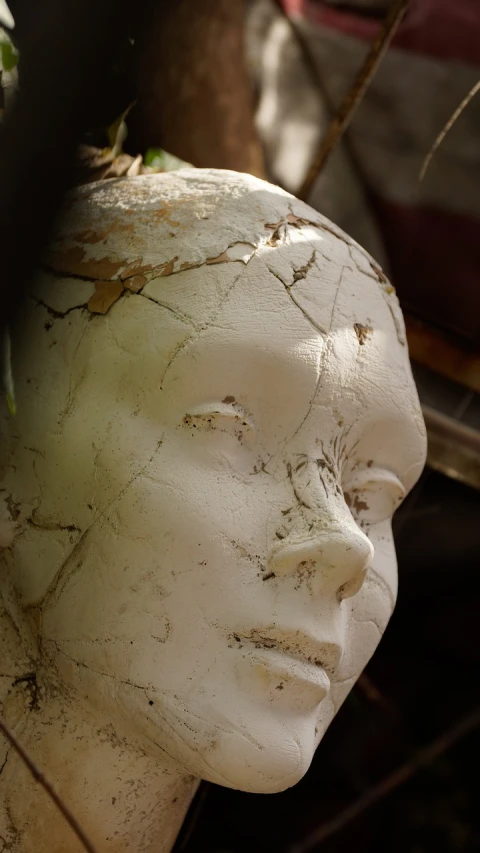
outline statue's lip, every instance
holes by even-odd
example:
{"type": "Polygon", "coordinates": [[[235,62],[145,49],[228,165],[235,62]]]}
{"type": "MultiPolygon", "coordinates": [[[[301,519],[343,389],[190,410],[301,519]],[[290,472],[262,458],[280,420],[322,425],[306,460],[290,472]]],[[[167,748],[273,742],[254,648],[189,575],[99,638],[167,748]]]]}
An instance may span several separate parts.
{"type": "Polygon", "coordinates": [[[256,629],[240,634],[234,633],[233,638],[237,641],[251,643],[258,649],[266,650],[270,649],[283,652],[287,656],[305,663],[309,663],[322,668],[331,676],[337,669],[343,655],[343,648],[340,642],[331,639],[323,640],[302,631],[291,630],[283,631],[279,628],[267,628],[263,629],[256,629]]]}

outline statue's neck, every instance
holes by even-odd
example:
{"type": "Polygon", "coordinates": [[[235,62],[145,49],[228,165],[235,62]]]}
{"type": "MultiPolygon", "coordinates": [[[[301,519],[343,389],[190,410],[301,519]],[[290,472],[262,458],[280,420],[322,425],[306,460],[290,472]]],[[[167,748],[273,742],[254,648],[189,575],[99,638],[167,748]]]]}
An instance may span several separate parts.
{"type": "MultiPolygon", "coordinates": [[[[55,686],[32,657],[27,637],[0,600],[0,703],[3,717],[71,810],[99,853],[126,853],[140,850],[145,853],[169,853],[173,845],[198,783],[167,760],[146,753],[141,744],[103,718],[87,704],[80,703],[55,686]]],[[[0,735],[0,839],[20,853],[79,853],[83,848],[58,810],[0,735]]]]}

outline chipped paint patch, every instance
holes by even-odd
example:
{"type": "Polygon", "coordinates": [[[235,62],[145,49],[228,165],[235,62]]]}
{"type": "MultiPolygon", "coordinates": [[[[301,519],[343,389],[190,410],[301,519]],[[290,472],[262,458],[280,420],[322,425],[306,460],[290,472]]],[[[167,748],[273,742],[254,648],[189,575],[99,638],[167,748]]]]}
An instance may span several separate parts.
{"type": "Polygon", "coordinates": [[[67,275],[76,275],[91,279],[102,280],[109,280],[115,277],[119,272],[124,264],[106,257],[98,259],[92,258],[87,258],[85,250],[80,246],[76,246],[60,251],[51,252],[47,255],[46,264],[59,273],[63,273],[67,275]]]}
{"type": "Polygon", "coordinates": [[[119,299],[123,292],[124,288],[122,282],[108,281],[95,281],[95,292],[90,298],[88,302],[88,309],[93,313],[101,314],[105,315],[115,302],[119,299]]]}

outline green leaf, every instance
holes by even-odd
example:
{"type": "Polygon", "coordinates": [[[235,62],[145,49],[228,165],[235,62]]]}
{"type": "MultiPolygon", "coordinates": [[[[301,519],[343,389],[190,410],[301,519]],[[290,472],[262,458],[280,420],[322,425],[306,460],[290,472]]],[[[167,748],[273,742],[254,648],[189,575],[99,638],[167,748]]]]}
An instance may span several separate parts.
{"type": "Polygon", "coordinates": [[[133,101],[120,116],[119,115],[111,125],[107,129],[107,133],[113,157],[117,157],[123,150],[123,145],[128,135],[128,130],[126,122],[126,119],[130,111],[134,105],[133,101]]]}
{"type": "Polygon", "coordinates": [[[16,403],[14,398],[12,398],[11,394],[7,393],[6,392],[6,397],[8,409],[10,414],[15,417],[17,411],[16,407],[16,403]]]}
{"type": "Polygon", "coordinates": [[[12,71],[17,65],[19,57],[18,52],[10,41],[11,40],[2,40],[0,43],[0,60],[3,70],[7,72],[12,71]]]}
{"type": "Polygon", "coordinates": [[[176,170],[184,168],[190,168],[191,164],[186,162],[160,148],[149,148],[144,155],[144,165],[153,169],[154,170],[163,172],[176,170]]]}

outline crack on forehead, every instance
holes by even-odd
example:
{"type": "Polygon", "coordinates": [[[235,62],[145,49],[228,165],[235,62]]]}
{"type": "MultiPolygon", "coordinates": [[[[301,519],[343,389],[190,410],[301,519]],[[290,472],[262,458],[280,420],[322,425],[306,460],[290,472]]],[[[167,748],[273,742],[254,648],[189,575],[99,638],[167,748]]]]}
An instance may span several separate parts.
{"type": "Polygon", "coordinates": [[[324,346],[321,359],[321,363],[319,367],[319,372],[314,391],[308,405],[307,411],[302,420],[293,433],[285,441],[281,449],[276,453],[283,451],[289,442],[293,440],[300,431],[311,413],[324,373],[328,357],[331,351],[331,345],[330,334],[333,327],[334,320],[337,303],[342,284],[345,267],[342,266],[338,282],[336,286],[335,294],[331,310],[329,326],[327,333],[327,339],[324,346]]]}

